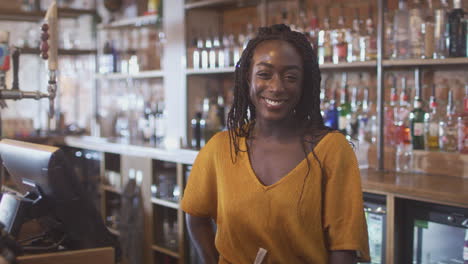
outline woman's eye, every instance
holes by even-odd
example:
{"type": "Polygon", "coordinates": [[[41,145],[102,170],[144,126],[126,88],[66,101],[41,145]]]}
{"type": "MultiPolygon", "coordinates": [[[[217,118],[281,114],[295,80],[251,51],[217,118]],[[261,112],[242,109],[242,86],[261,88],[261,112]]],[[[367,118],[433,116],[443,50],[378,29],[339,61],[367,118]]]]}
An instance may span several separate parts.
{"type": "Polygon", "coordinates": [[[266,79],[270,77],[270,74],[266,72],[261,72],[257,73],[257,76],[263,79],[266,79]]]}
{"type": "Polygon", "coordinates": [[[296,81],[297,80],[297,76],[293,75],[286,75],[285,78],[286,80],[291,81],[296,81]]]}

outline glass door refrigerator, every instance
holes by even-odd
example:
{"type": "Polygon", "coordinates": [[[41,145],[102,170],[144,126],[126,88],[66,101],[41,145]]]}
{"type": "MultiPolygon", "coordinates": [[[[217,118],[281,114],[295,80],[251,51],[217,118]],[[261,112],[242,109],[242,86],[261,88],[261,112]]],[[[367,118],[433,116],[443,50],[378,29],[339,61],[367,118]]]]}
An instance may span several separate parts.
{"type": "Polygon", "coordinates": [[[385,196],[376,194],[364,193],[364,207],[368,230],[369,241],[369,245],[371,260],[370,264],[385,264],[386,231],[386,200],[385,196]]]}
{"type": "Polygon", "coordinates": [[[468,264],[468,208],[462,208],[412,201],[405,201],[402,216],[403,222],[400,228],[399,242],[402,243],[401,252],[398,256],[398,263],[429,264],[468,264]]]}

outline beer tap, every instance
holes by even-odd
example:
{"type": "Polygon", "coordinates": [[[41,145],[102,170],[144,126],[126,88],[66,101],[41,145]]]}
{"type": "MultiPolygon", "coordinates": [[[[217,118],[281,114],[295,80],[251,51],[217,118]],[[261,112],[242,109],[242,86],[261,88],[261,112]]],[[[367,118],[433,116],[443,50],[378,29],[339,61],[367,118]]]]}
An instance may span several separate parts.
{"type": "Polygon", "coordinates": [[[9,33],[5,31],[0,31],[0,107],[3,108],[7,107],[5,100],[37,99],[38,100],[42,98],[49,98],[50,107],[49,112],[49,116],[51,119],[54,115],[54,101],[57,89],[56,75],[57,67],[57,8],[55,0],[49,8],[45,17],[45,22],[41,28],[43,32],[41,36],[41,57],[46,60],[48,59],[48,68],[49,72],[48,87],[48,93],[44,93],[39,91],[21,91],[19,87],[19,80],[18,76],[19,70],[19,49],[14,49],[13,55],[11,55],[13,63],[13,81],[11,89],[7,89],[5,82],[5,76],[10,67],[10,48],[8,47],[9,33]]]}

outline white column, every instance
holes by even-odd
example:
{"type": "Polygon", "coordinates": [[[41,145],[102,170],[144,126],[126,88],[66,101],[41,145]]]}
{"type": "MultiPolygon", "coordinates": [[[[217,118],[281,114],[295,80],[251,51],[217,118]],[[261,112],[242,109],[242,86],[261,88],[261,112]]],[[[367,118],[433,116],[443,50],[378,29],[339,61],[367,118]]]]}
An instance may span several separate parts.
{"type": "Polygon", "coordinates": [[[186,135],[187,105],[186,79],[185,72],[185,67],[183,62],[185,55],[185,17],[184,0],[165,0],[163,3],[163,27],[167,40],[164,50],[164,55],[162,63],[162,68],[164,72],[164,87],[165,105],[167,113],[167,127],[166,146],[169,148],[176,148],[180,147],[180,139],[185,139],[186,135]]]}

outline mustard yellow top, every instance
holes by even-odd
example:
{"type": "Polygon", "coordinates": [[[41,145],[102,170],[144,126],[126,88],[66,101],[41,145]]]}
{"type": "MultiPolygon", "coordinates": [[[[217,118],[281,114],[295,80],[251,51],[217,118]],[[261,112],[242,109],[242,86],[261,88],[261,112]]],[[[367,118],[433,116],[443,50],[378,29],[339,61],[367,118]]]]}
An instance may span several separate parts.
{"type": "MultiPolygon", "coordinates": [[[[260,247],[268,250],[263,263],[307,263],[326,264],[328,257],[328,252],[332,250],[356,250],[361,262],[369,261],[368,237],[363,208],[360,174],[354,152],[345,137],[339,133],[330,133],[323,138],[315,148],[315,152],[323,167],[323,171],[311,152],[308,157],[310,168],[309,174],[306,158],[279,181],[269,186],[263,185],[256,176],[250,164],[247,152],[240,152],[235,163],[231,160],[228,132],[224,131],[215,135],[199,153],[192,168],[181,204],[183,211],[195,216],[213,218],[217,224],[215,244],[220,254],[219,263],[233,263],[238,264],[253,263],[260,247]]],[[[241,149],[246,149],[245,138],[241,138],[240,143],[241,149]]]]}

